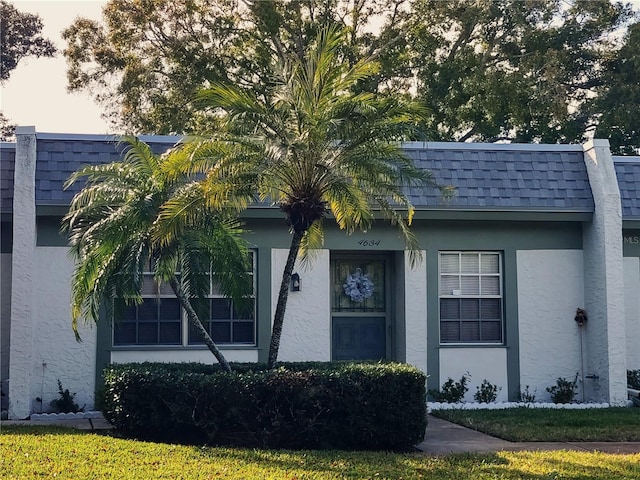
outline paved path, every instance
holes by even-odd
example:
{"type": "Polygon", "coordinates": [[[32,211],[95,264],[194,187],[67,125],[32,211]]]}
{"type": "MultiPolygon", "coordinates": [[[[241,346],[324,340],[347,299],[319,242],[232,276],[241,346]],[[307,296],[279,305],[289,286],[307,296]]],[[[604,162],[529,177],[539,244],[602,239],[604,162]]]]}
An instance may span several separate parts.
{"type": "MultiPolygon", "coordinates": [[[[426,455],[443,455],[455,453],[486,453],[499,451],[548,450],[565,450],[598,451],[608,453],[640,453],[640,442],[511,442],[487,435],[429,415],[429,418],[425,440],[416,447],[426,455]]],[[[104,419],[100,418],[92,419],[57,419],[30,421],[2,421],[0,426],[17,424],[26,425],[57,425],[86,430],[100,430],[113,428],[104,419]]]]}
{"type": "Polygon", "coordinates": [[[441,455],[455,453],[484,453],[500,451],[547,450],[567,450],[596,451],[608,453],[640,453],[640,442],[511,442],[487,435],[435,417],[429,416],[425,439],[417,448],[426,454],[435,455],[441,455]]]}

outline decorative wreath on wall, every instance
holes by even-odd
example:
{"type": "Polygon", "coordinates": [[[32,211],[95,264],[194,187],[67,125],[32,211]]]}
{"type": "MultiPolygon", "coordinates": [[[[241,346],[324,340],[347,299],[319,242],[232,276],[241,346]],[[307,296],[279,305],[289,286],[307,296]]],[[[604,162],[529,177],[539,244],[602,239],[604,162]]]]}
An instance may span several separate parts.
{"type": "Polygon", "coordinates": [[[347,276],[343,285],[344,292],[353,302],[361,303],[366,299],[372,297],[374,290],[374,284],[367,274],[363,274],[359,267],[355,272],[350,274],[347,276]]]}

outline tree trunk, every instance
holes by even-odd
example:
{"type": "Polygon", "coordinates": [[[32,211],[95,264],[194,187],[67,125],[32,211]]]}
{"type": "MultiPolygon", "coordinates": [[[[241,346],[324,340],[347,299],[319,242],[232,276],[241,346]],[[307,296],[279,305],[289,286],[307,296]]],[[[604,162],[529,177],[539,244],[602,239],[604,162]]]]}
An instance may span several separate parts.
{"type": "Polygon", "coordinates": [[[231,368],[227,360],[209,335],[205,326],[194,309],[188,297],[180,286],[176,278],[174,276],[169,282],[171,287],[182,306],[185,310],[189,321],[199,332],[202,336],[206,345],[226,372],[231,373],[231,368]]]}
{"type": "Polygon", "coordinates": [[[291,277],[304,232],[294,231],[287,260],[284,270],[273,321],[272,331],[268,359],[268,369],[274,368],[277,359],[286,307],[289,292],[289,288],[291,277]]]}

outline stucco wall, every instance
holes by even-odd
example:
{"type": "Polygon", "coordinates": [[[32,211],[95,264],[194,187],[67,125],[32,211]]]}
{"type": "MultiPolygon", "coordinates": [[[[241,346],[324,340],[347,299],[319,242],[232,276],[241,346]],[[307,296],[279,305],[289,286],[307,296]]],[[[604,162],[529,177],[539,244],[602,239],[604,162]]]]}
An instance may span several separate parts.
{"type": "Polygon", "coordinates": [[[0,379],[2,391],[5,395],[0,399],[0,408],[5,409],[8,407],[8,386],[7,381],[9,377],[10,337],[11,311],[11,254],[0,254],[0,355],[0,379]]]}
{"type": "Polygon", "coordinates": [[[57,380],[60,379],[64,388],[76,393],[75,401],[81,407],[85,404],[87,409],[93,409],[95,385],[96,326],[81,324],[80,331],[82,342],[77,342],[71,327],[70,300],[70,288],[73,265],[66,247],[37,247],[35,251],[34,266],[38,274],[33,277],[33,295],[32,301],[34,328],[33,338],[31,398],[33,402],[32,412],[50,411],[49,402],[58,396],[57,380]],[[34,400],[37,396],[42,399],[42,405],[34,400]]]}
{"type": "MultiPolygon", "coordinates": [[[[329,361],[331,357],[331,322],[330,299],[330,259],[329,250],[324,249],[316,252],[313,260],[302,267],[298,258],[294,269],[301,277],[301,292],[289,292],[278,358],[281,361],[329,361]]],[[[287,249],[272,249],[272,260],[271,281],[272,287],[272,304],[271,319],[274,314],[283,271],[288,253],[287,249]]]]}
{"type": "Polygon", "coordinates": [[[582,332],[574,320],[576,309],[584,307],[583,253],[579,250],[531,250],[517,252],[518,311],[521,384],[522,391],[528,384],[530,392],[535,392],[537,401],[547,401],[550,397],[545,388],[555,384],[557,378],[561,377],[573,380],[577,372],[582,372],[580,346],[582,332]]]}
{"type": "Polygon", "coordinates": [[[498,402],[507,401],[509,390],[513,387],[508,385],[506,348],[502,347],[497,348],[487,347],[457,348],[441,348],[440,353],[440,383],[443,384],[450,378],[457,382],[466,373],[470,373],[469,389],[463,400],[472,402],[478,386],[486,379],[492,384],[501,388],[497,398],[498,402]]]}
{"type": "MultiPolygon", "coordinates": [[[[111,362],[116,363],[141,362],[195,362],[207,364],[213,364],[218,362],[209,350],[195,349],[163,350],[139,349],[137,350],[115,350],[111,352],[111,362]]],[[[257,349],[230,349],[226,350],[221,346],[221,350],[228,362],[258,362],[258,354],[257,349]]]]}
{"type": "Polygon", "coordinates": [[[405,303],[404,308],[406,324],[405,328],[406,362],[415,366],[428,374],[427,363],[427,286],[426,263],[426,252],[422,252],[424,260],[411,269],[409,258],[409,252],[405,251],[404,268],[405,303]]]}
{"type": "Polygon", "coordinates": [[[640,258],[634,257],[625,257],[623,261],[624,269],[625,297],[626,335],[627,369],[640,369],[640,258]]]}

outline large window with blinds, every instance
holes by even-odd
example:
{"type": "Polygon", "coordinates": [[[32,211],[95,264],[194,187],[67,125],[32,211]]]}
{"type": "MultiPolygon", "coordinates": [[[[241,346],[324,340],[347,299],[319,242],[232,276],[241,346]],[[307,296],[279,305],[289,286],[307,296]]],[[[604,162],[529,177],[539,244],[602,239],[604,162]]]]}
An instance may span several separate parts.
{"type": "Polygon", "coordinates": [[[499,252],[481,252],[454,251],[439,253],[439,294],[440,344],[503,344],[503,302],[502,257],[499,252]]]}
{"type": "MultiPolygon", "coordinates": [[[[154,280],[152,271],[144,272],[143,292],[143,301],[141,305],[125,306],[122,301],[115,300],[118,320],[113,323],[113,346],[174,345],[204,345],[203,340],[197,331],[189,324],[186,314],[168,284],[158,285],[154,280]]],[[[253,252],[251,252],[251,273],[254,280],[254,296],[241,308],[236,308],[232,301],[222,295],[216,281],[215,273],[211,274],[210,290],[206,299],[207,315],[202,319],[213,340],[219,344],[256,345],[255,298],[255,261],[253,252]]]]}

